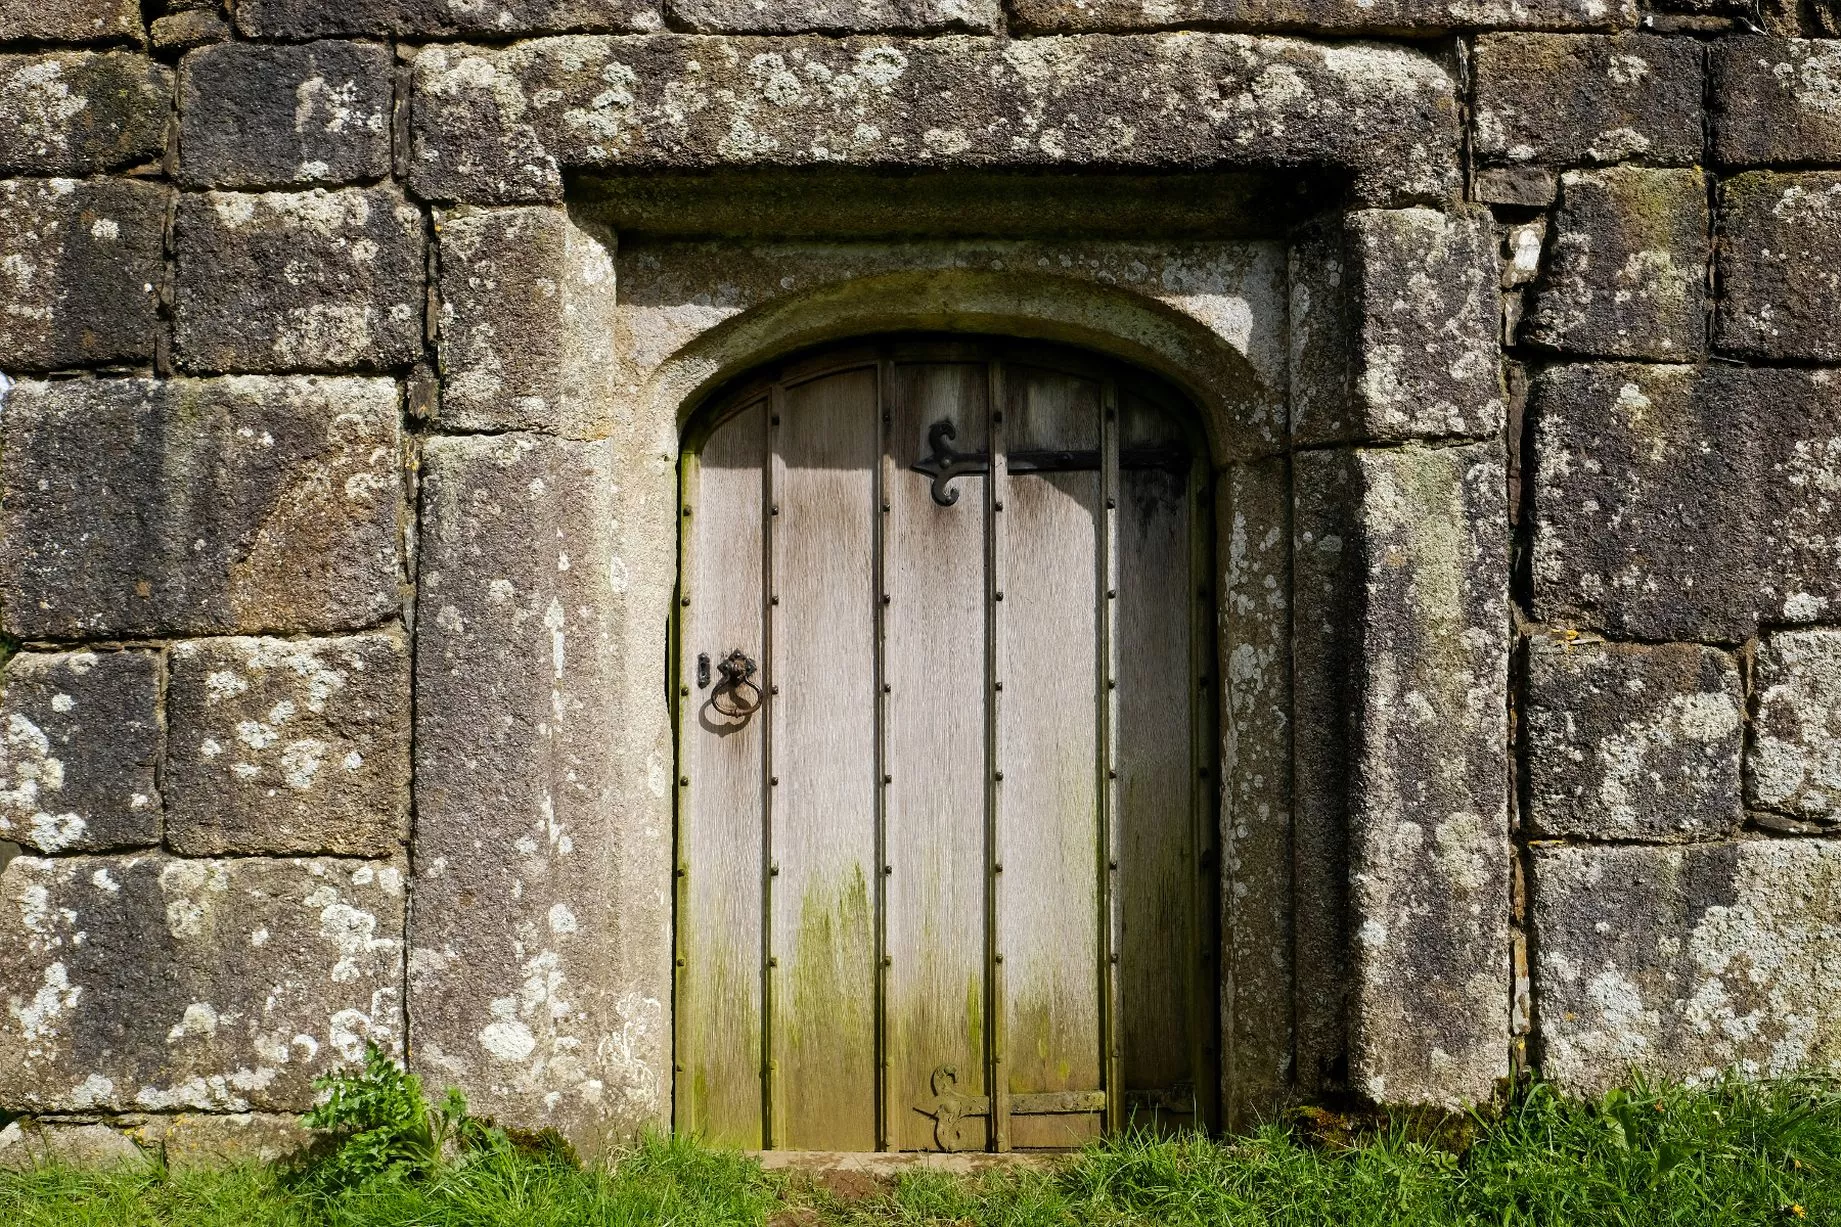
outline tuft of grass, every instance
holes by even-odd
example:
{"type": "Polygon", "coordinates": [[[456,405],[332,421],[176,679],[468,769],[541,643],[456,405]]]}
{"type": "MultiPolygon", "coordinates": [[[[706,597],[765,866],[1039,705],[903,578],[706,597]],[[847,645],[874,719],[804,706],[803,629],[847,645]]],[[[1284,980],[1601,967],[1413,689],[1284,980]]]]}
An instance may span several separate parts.
{"type": "MultiPolygon", "coordinates": [[[[770,1224],[774,1227],[1288,1227],[1487,1224],[1491,1227],[1735,1227],[1806,1222],[1841,1225],[1841,1086],[1831,1082],[1721,1083],[1701,1090],[1634,1082],[1594,1102],[1572,1101],[1537,1083],[1521,1089],[1499,1110],[1431,1128],[1417,1120],[1293,1118],[1230,1141],[1131,1134],[1088,1149],[1052,1169],[999,1168],[968,1178],[915,1169],[852,1201],[815,1182],[769,1176],[750,1159],[678,1138],[647,1136],[603,1165],[581,1166],[559,1148],[526,1145],[478,1121],[465,1144],[434,1144],[350,1181],[255,1167],[210,1173],[44,1171],[0,1176],[0,1222],[12,1227],[304,1227],[719,1227],[770,1224]]],[[[406,1123],[395,1108],[380,1115],[389,1129],[406,1123]]],[[[348,1117],[343,1142],[364,1135],[348,1117]]]]}

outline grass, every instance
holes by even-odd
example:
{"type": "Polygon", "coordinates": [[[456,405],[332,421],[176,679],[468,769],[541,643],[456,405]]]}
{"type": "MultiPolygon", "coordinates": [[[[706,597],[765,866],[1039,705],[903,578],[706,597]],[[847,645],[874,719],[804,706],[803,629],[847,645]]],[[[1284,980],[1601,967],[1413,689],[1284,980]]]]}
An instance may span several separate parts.
{"type": "Polygon", "coordinates": [[[1475,1224],[1567,1227],[1816,1223],[1841,1225],[1841,1086],[1801,1082],[1750,1086],[1731,1082],[1705,1090],[1633,1087],[1591,1104],[1566,1100],[1536,1084],[1497,1113],[1431,1129],[1398,1123],[1365,1130],[1321,1113],[1226,1143],[1199,1138],[1126,1137],[1082,1153],[1055,1170],[1003,1169],[968,1178],[916,1171],[853,1200],[810,1180],[768,1175],[740,1155],[708,1150],[684,1139],[647,1138],[606,1166],[585,1168],[504,1145],[486,1146],[461,1162],[392,1170],[340,1188],[315,1185],[309,1175],[259,1168],[193,1174],[41,1172],[0,1176],[0,1222],[12,1227],[617,1227],[658,1224],[686,1227],[772,1223],[776,1227],[1171,1225],[1475,1224]]]}

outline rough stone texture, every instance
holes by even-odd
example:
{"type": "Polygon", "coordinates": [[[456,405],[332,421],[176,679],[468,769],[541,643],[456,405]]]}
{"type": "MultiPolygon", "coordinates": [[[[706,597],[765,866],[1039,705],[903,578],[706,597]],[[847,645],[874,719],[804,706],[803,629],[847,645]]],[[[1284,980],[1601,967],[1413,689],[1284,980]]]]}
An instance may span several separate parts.
{"type": "Polygon", "coordinates": [[[293,1115],[261,1113],[217,1114],[181,1113],[148,1116],[124,1121],[126,1135],[139,1147],[159,1153],[168,1171],[177,1173],[222,1169],[238,1164],[287,1162],[301,1156],[314,1143],[314,1135],[293,1115]]]}
{"type": "Polygon", "coordinates": [[[1714,43],[1711,58],[1714,106],[1714,158],[1731,166],[1841,162],[1841,42],[1762,38],[1734,38],[1714,43]]]}
{"type": "Polygon", "coordinates": [[[1547,30],[1588,30],[1634,26],[1637,15],[1633,0],[1283,0],[1164,0],[1155,4],[1139,0],[1011,0],[1016,22],[1026,30],[1061,33],[1091,30],[1150,29],[1205,23],[1344,32],[1355,31],[1387,33],[1506,27],[1547,30]]]}
{"type": "Polygon", "coordinates": [[[1505,413],[1496,336],[1498,266],[1492,230],[1484,216],[1413,210],[1359,210],[1347,216],[1345,233],[1328,232],[1293,248],[1291,300],[1292,334],[1293,437],[1295,442],[1392,441],[1421,437],[1493,435],[1501,430],[1505,413]]]}
{"type": "Polygon", "coordinates": [[[600,411],[610,423],[633,420],[632,404],[644,401],[674,431],[680,409],[766,353],[831,337],[936,329],[1000,333],[1015,329],[1075,344],[1108,343],[1123,356],[1180,378],[1193,392],[1219,459],[1228,460],[1280,452],[1286,443],[1285,251],[1281,244],[1261,242],[1098,242],[920,241],[835,245],[791,242],[646,244],[623,251],[618,258],[613,363],[602,361],[605,343],[586,333],[585,344],[563,353],[591,366],[579,376],[603,377],[593,366],[611,367],[617,387],[600,411]]]}
{"type": "Polygon", "coordinates": [[[999,28],[1003,18],[1000,0],[810,0],[796,5],[763,0],[666,0],[666,11],[674,27],[701,33],[791,34],[813,32],[842,33],[914,33],[952,30],[990,32],[999,28]]]}
{"type": "Polygon", "coordinates": [[[1766,636],[1757,650],[1755,729],[1746,762],[1747,804],[1827,826],[1841,821],[1841,632],[1830,630],[1778,631],[1766,636]]]}
{"type": "Polygon", "coordinates": [[[161,283],[165,217],[170,194],[161,187],[124,180],[0,180],[0,369],[50,371],[89,363],[146,361],[153,356],[157,318],[156,286],[161,283]]]}
{"type": "Polygon", "coordinates": [[[401,635],[385,633],[323,639],[223,638],[183,641],[172,647],[167,709],[171,735],[166,770],[167,844],[182,855],[273,853],[392,856],[407,835],[409,788],[409,649],[401,635]]]}
{"type": "Polygon", "coordinates": [[[174,84],[171,70],[142,55],[124,52],[71,52],[65,53],[0,55],[0,172],[46,175],[83,175],[125,167],[157,158],[162,151],[174,84]]]}
{"type": "Polygon", "coordinates": [[[606,338],[612,334],[615,278],[612,235],[580,226],[563,209],[538,207],[463,211],[442,217],[438,230],[441,254],[439,345],[442,382],[440,421],[448,429],[531,429],[580,438],[605,433],[613,404],[606,338]]]}
{"type": "Polygon", "coordinates": [[[195,9],[162,16],[149,25],[149,41],[157,51],[181,51],[226,41],[231,35],[229,23],[215,10],[195,9]]]}
{"type": "Polygon", "coordinates": [[[100,1123],[76,1124],[52,1124],[23,1119],[10,1123],[0,1131],[0,1171],[26,1172],[50,1166],[84,1168],[90,1170],[150,1166],[149,1156],[122,1132],[100,1123]]]}
{"type": "Polygon", "coordinates": [[[390,168],[390,131],[394,63],[389,49],[381,44],[330,41],[275,48],[230,43],[189,54],[182,62],[179,81],[182,118],[179,173],[180,181],[189,187],[261,187],[343,182],[386,175],[390,168]]]}
{"type": "Polygon", "coordinates": [[[1516,165],[1484,168],[1477,171],[1476,178],[1477,199],[1487,204],[1543,209],[1552,205],[1558,197],[1558,181],[1553,171],[1541,167],[1516,165]]]}
{"type": "Polygon", "coordinates": [[[1680,361],[1701,356],[1706,346],[1705,298],[1709,213],[1705,180],[1699,171],[1621,167],[1564,174],[1548,273],[1521,338],[1527,342],[1573,354],[1680,361]]]}
{"type": "Polygon", "coordinates": [[[1606,364],[1552,367],[1535,382],[1534,610],[1543,621],[1653,640],[1700,640],[1735,643],[1750,637],[1760,619],[1806,622],[1820,619],[1841,600],[1841,513],[1832,494],[1841,484],[1841,384],[1827,371],[1606,364]]]}
{"type": "Polygon", "coordinates": [[[1721,348],[1764,359],[1805,358],[1826,361],[1841,360],[1841,173],[1777,174],[1760,171],[1724,181],[1720,195],[1722,224],[1720,269],[1724,292],[1716,321],[1715,344],[1721,348]]]}
{"type": "Polygon", "coordinates": [[[0,592],[6,632],[25,639],[174,633],[337,630],[372,626],[399,608],[399,518],[403,502],[397,389],[389,380],[234,377],[213,380],[21,382],[6,397],[0,471],[0,592]]]}
{"type": "Polygon", "coordinates": [[[421,354],[423,331],[423,221],[420,211],[391,188],[251,194],[212,192],[183,196],[176,219],[177,276],[174,337],[182,366],[193,372],[370,369],[406,364],[421,354]]]}
{"type": "Polygon", "coordinates": [[[1508,545],[1500,444],[1437,449],[1409,446],[1354,453],[1360,492],[1354,526],[1363,594],[1356,673],[1349,839],[1352,940],[1349,1051],[1350,1088],[1376,1102],[1450,1105],[1485,1101],[1507,1069],[1509,963],[1507,797],[1503,739],[1508,647],[1508,545]]]}
{"type": "Polygon", "coordinates": [[[1225,1121],[1242,1126],[1266,1119],[1286,1102],[1293,1076],[1293,935],[1291,818],[1292,696],[1289,638],[1291,594],[1289,476],[1283,458],[1234,467],[1220,484],[1222,626],[1220,651],[1226,688],[1221,825],[1224,1050],[1225,1121]]]}
{"type": "Polygon", "coordinates": [[[22,652],[7,662],[0,682],[0,837],[45,853],[156,845],[161,841],[162,798],[155,775],[165,742],[160,716],[162,669],[158,653],[138,651],[53,653],[22,652]]]}
{"type": "Polygon", "coordinates": [[[505,434],[428,440],[424,460],[420,623],[416,653],[417,902],[411,934],[409,1008],[417,1065],[431,1083],[461,1085],[475,1111],[533,1126],[556,1126],[583,1148],[597,1148],[669,1115],[672,744],[658,677],[660,586],[639,579],[669,574],[669,546],[630,539],[620,487],[645,483],[638,466],[616,471],[614,446],[505,434]]]}
{"type": "Polygon", "coordinates": [[[139,0],[35,0],[31,2],[8,3],[0,12],[0,41],[33,41],[82,43],[139,39],[142,18],[139,0]]]}
{"type": "Polygon", "coordinates": [[[1841,972],[1841,941],[1832,919],[1841,909],[1841,845],[1815,840],[1767,840],[1679,847],[1543,848],[1534,852],[1534,912],[1543,1075],[1575,1091],[1598,1092],[1621,1081],[1633,1066],[1654,1076],[1710,1080],[1732,1065],[1752,1077],[1827,1072],[1841,1065],[1841,1017],[1832,988],[1841,972]]]}
{"type": "Polygon", "coordinates": [[[1696,41],[1635,34],[1617,36],[1500,34],[1477,39],[1474,64],[1476,97],[1475,148],[1479,157],[1491,162],[1608,163],[1636,156],[1651,164],[1688,165],[1699,161],[1703,144],[1702,50],[1696,41]]]}
{"type": "Polygon", "coordinates": [[[367,1038],[396,1051],[401,1031],[403,880],[398,867],[335,859],[202,861],[150,856],[14,859],[0,875],[0,991],[8,1006],[0,1022],[0,1109],[23,1112],[80,1112],[121,1110],[302,1111],[313,1101],[312,1078],[361,1055],[367,1038]]]}
{"type": "Polygon", "coordinates": [[[1648,645],[1599,643],[1536,634],[1530,641],[1525,705],[1527,801],[1524,810],[1530,833],[1538,837],[1631,840],[1714,838],[1731,833],[1740,823],[1740,766],[1743,702],[1738,664],[1729,653],[1692,644],[1648,645]]]}
{"type": "Polygon", "coordinates": [[[1173,36],[1082,36],[1014,42],[968,36],[925,39],[591,38],[536,39],[500,50],[429,46],[416,57],[412,185],[424,197],[485,203],[558,200],[565,168],[704,169],[725,166],[996,167],[1113,166],[1170,168],[1331,165],[1353,169],[1357,195],[1378,204],[1443,199],[1455,189],[1456,103],[1453,81],[1433,60],[1416,52],[1375,46],[1321,46],[1289,39],[1197,34],[1173,36]]]}
{"type": "Polygon", "coordinates": [[[1360,484],[1353,451],[1309,451],[1293,457],[1293,595],[1292,604],[1294,825],[1293,829],[1295,1084],[1302,1096],[1319,1097],[1348,1089],[1348,1004],[1351,991],[1350,952],[1349,832],[1353,723],[1348,691],[1359,660],[1363,584],[1355,516],[1360,484]]]}
{"type": "Polygon", "coordinates": [[[475,34],[497,37],[534,33],[647,31],[661,29],[663,22],[659,0],[485,0],[460,4],[449,0],[338,0],[241,0],[236,6],[237,26],[246,37],[256,39],[300,39],[342,35],[445,36],[475,34]]]}
{"type": "Polygon", "coordinates": [[[1505,290],[1531,284],[1540,274],[1548,223],[1544,217],[1504,228],[1501,250],[1504,259],[1501,284],[1505,290]]]}

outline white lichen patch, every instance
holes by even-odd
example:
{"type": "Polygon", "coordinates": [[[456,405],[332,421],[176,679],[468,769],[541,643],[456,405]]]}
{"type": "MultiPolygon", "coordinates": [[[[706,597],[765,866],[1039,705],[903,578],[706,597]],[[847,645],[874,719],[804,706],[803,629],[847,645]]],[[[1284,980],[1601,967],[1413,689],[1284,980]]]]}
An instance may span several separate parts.
{"type": "Polygon", "coordinates": [[[1826,989],[1841,968],[1841,926],[1832,919],[1841,900],[1841,853],[1820,841],[1756,841],[1716,846],[1553,849],[1536,857],[1543,1028],[1550,1076],[1576,1089],[1597,1090],[1621,1080],[1632,1066],[1655,1075],[1698,1081],[1735,1069],[1750,1076],[1777,1077],[1841,1069],[1841,1012],[1826,989]]]}
{"type": "Polygon", "coordinates": [[[88,827],[83,817],[56,804],[65,787],[65,762],[53,753],[50,739],[42,728],[22,712],[8,713],[0,730],[0,834],[48,852],[60,851],[79,842],[88,827]]]}
{"type": "Polygon", "coordinates": [[[1747,759],[1749,800],[1754,805],[1808,818],[1841,818],[1841,632],[1829,630],[1779,631],[1765,639],[1758,653],[1758,707],[1757,730],[1747,759]]]}

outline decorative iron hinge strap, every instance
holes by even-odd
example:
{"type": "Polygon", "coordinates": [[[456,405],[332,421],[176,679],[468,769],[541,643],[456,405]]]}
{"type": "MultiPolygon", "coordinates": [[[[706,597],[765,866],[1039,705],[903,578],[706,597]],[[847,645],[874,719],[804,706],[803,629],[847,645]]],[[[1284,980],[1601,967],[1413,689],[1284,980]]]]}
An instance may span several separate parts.
{"type": "MultiPolygon", "coordinates": [[[[958,434],[952,421],[943,419],[929,427],[928,438],[930,453],[910,466],[911,471],[932,477],[931,494],[937,504],[950,507],[958,501],[958,491],[950,486],[960,476],[988,474],[991,460],[987,452],[956,452],[949,444],[958,434]]],[[[1012,475],[1035,473],[1099,471],[1103,461],[1099,450],[1048,449],[1044,450],[1013,450],[1007,453],[1007,472],[1012,475]]],[[[1191,461],[1186,451],[1175,445],[1120,449],[1120,469],[1160,469],[1180,476],[1188,473],[1191,461]]]]}
{"type": "MultiPolygon", "coordinates": [[[[991,1113],[991,1097],[964,1095],[957,1092],[957,1071],[955,1066],[948,1065],[937,1068],[930,1079],[935,1099],[933,1106],[916,1106],[917,1112],[934,1120],[935,1141],[942,1151],[963,1150],[966,1144],[961,1123],[966,1119],[988,1117],[991,1113]]],[[[1012,1116],[1091,1113],[1103,1112],[1107,1105],[1106,1093],[1097,1090],[1010,1094],[1009,1111],[1012,1116]]]]}

